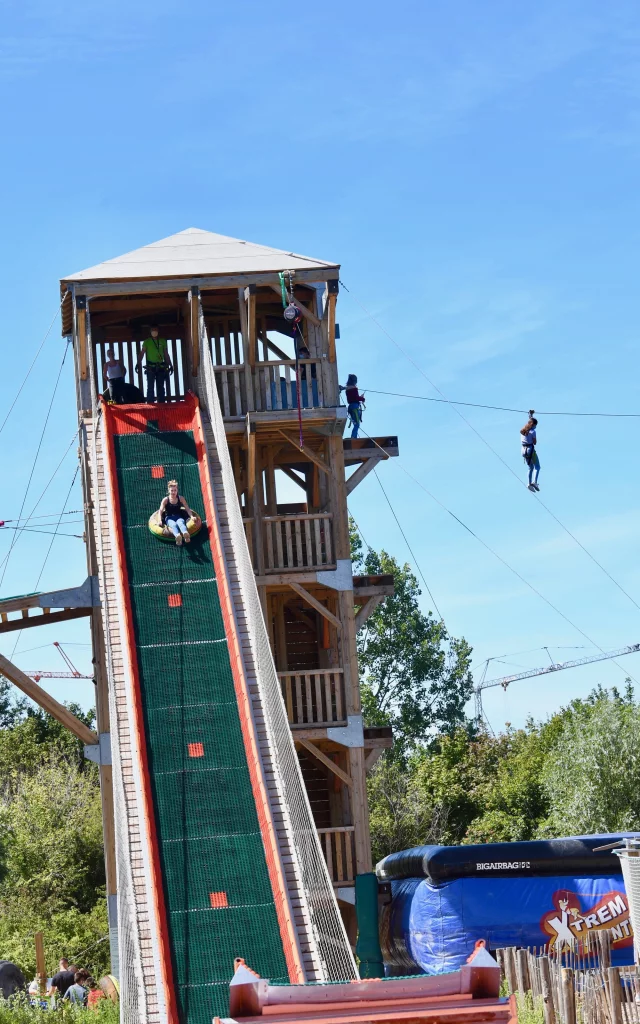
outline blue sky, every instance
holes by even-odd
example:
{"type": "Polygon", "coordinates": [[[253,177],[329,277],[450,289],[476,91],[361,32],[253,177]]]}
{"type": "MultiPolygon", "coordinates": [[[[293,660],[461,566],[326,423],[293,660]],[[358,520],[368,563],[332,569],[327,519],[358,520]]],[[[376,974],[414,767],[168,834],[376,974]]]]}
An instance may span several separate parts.
{"type": "MultiPolygon", "coordinates": [[[[1,420],[57,308],[59,277],[192,225],[340,262],[346,287],[339,300],[341,377],[356,371],[363,388],[435,396],[433,388],[360,310],[364,304],[448,398],[526,409],[631,412],[638,410],[638,299],[640,39],[635,4],[541,1],[534,9],[490,0],[384,4],[376,0],[302,8],[290,3],[81,3],[6,3],[0,57],[4,158],[0,164],[4,329],[0,403],[1,420]]],[[[449,629],[472,642],[477,660],[508,653],[510,663],[529,667],[546,662],[545,644],[561,659],[590,653],[590,640],[607,649],[640,640],[640,613],[554,522],[451,408],[371,393],[364,424],[367,433],[398,433],[402,465],[589,636],[588,641],[538,598],[390,462],[380,473],[449,629]]],[[[540,417],[541,498],[640,604],[638,450],[636,420],[540,417]]],[[[0,437],[4,481],[0,519],[14,518],[19,510],[64,347],[56,323],[28,385],[0,437]]],[[[625,673],[606,663],[490,692],[485,705],[493,727],[545,714],[596,684],[623,682],[625,673]]],[[[76,430],[71,360],[67,360],[26,503],[29,512],[76,430]]],[[[350,506],[369,544],[409,557],[373,476],[356,490],[350,506]]],[[[518,415],[466,408],[463,414],[520,476],[518,415]]],[[[15,546],[0,591],[3,596],[34,588],[51,537],[33,534],[15,546]]],[[[15,658],[25,668],[57,667],[54,649],[27,650],[52,641],[87,642],[82,624],[23,632],[15,658]]],[[[79,539],[56,539],[40,582],[41,588],[73,585],[84,577],[84,551],[79,539]]],[[[59,512],[76,467],[73,447],[36,511],[59,512]]],[[[92,703],[91,683],[51,683],[54,696],[92,703]]],[[[80,667],[88,666],[88,647],[68,647],[80,667]]],[[[640,681],[640,655],[620,663],[640,681]]],[[[11,655],[16,635],[7,635],[0,650],[11,655]]],[[[82,507],[76,484],[67,508],[82,507]]],[[[10,538],[0,533],[0,562],[10,538]]]]}

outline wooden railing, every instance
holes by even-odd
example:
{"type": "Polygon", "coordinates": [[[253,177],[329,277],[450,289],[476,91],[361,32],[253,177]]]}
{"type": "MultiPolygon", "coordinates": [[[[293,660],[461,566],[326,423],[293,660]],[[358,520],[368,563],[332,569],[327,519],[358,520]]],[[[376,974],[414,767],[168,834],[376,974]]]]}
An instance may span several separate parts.
{"type": "Polygon", "coordinates": [[[345,707],[344,678],[343,669],[331,668],[302,673],[288,672],[278,672],[291,729],[313,726],[333,726],[346,724],[347,720],[345,707]]]}
{"type": "MultiPolygon", "coordinates": [[[[254,394],[256,411],[267,411],[297,408],[297,385],[295,367],[295,360],[269,360],[256,365],[254,372],[254,394]]],[[[312,359],[301,359],[299,363],[300,385],[300,404],[303,409],[323,408],[322,374],[320,361],[312,359]]]]}
{"type": "MultiPolygon", "coordinates": [[[[213,365],[224,418],[244,416],[248,412],[291,410],[297,409],[297,385],[294,360],[269,360],[257,363],[252,370],[242,363],[228,363],[213,365]],[[246,374],[250,376],[248,389],[246,374]]],[[[322,374],[322,360],[304,359],[299,361],[300,383],[300,400],[302,409],[323,408],[325,404],[322,374]]]]}
{"type": "Polygon", "coordinates": [[[345,826],[327,829],[318,829],[318,832],[331,879],[334,885],[343,885],[353,883],[355,879],[354,866],[355,862],[354,849],[354,826],[345,826]]]}
{"type": "Polygon", "coordinates": [[[265,573],[276,573],[298,569],[305,570],[322,570],[335,566],[333,553],[331,520],[333,514],[327,513],[286,516],[268,516],[263,519],[265,560],[265,573]]]}

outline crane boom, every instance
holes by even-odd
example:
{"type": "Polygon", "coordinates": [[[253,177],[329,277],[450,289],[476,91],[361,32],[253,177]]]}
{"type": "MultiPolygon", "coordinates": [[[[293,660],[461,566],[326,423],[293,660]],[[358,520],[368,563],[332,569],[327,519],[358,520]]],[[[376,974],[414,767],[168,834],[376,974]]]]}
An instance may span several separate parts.
{"type": "Polygon", "coordinates": [[[72,672],[41,670],[31,670],[23,673],[38,682],[40,678],[60,679],[64,678],[77,679],[92,679],[94,676],[82,674],[77,671],[72,672]]]}
{"type": "Polygon", "coordinates": [[[543,675],[562,670],[580,666],[591,663],[612,659],[640,651],[640,642],[623,648],[561,663],[557,663],[529,670],[516,674],[481,682],[475,687],[474,691],[477,696],[485,689],[501,686],[505,689],[512,682],[543,675]]]}

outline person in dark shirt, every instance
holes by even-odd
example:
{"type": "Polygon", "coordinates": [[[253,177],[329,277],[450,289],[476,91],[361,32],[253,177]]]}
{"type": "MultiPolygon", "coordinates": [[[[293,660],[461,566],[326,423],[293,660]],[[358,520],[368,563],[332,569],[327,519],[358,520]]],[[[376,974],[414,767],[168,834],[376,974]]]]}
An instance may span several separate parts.
{"type": "Polygon", "coordinates": [[[347,403],[347,408],[350,421],[353,427],[351,437],[358,438],[358,432],[362,419],[362,404],[365,400],[365,396],[360,394],[357,384],[357,376],[351,373],[348,378],[345,386],[340,386],[340,391],[345,391],[347,403]]]}
{"type": "Polygon", "coordinates": [[[59,995],[63,999],[70,986],[74,983],[74,979],[77,968],[75,965],[69,966],[69,961],[65,958],[61,958],[59,962],[59,970],[51,980],[51,986],[48,992],[49,996],[59,995]]]}

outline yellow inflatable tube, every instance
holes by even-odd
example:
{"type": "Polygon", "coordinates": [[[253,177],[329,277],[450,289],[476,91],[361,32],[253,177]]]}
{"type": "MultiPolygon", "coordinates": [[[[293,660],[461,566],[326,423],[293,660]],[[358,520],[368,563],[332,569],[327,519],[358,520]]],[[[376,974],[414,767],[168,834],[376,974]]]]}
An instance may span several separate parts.
{"type": "MultiPolygon", "coordinates": [[[[169,541],[175,541],[175,537],[167,527],[162,525],[159,512],[155,511],[150,517],[148,521],[148,525],[149,529],[154,536],[162,540],[169,541]]],[[[189,535],[194,536],[199,532],[202,526],[202,520],[197,514],[187,520],[186,525],[189,535]]]]}

